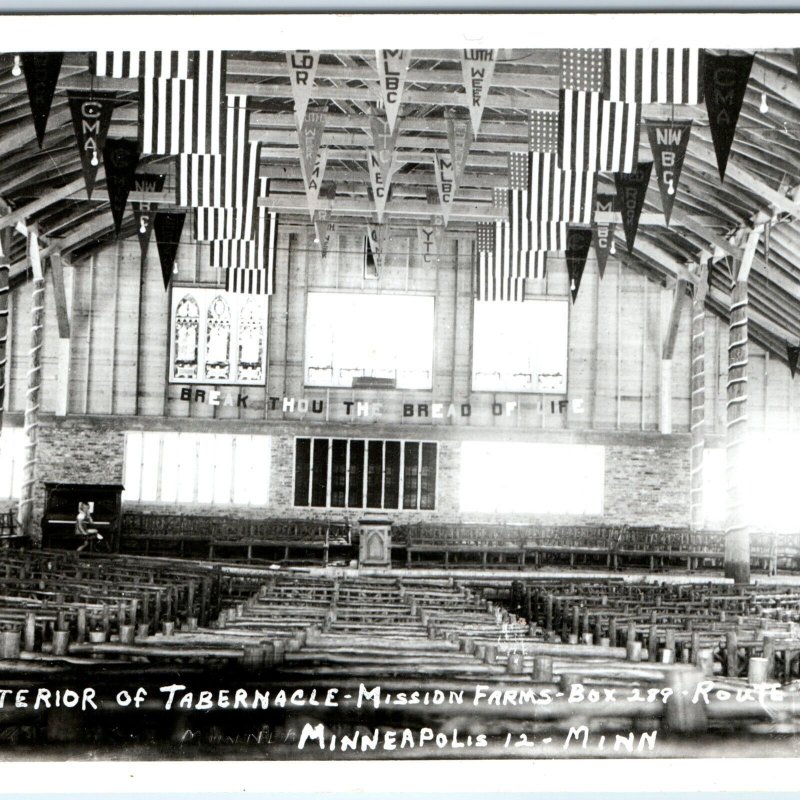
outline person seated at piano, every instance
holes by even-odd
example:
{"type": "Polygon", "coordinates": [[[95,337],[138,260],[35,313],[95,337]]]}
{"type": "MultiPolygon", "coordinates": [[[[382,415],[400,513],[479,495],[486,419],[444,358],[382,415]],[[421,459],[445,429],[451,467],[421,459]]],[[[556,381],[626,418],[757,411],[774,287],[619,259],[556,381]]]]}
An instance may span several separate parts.
{"type": "Polygon", "coordinates": [[[89,545],[91,541],[103,542],[103,537],[96,528],[90,527],[94,522],[91,516],[89,504],[82,501],[79,505],[79,512],[76,519],[75,534],[83,538],[83,542],[77,549],[77,553],[83,550],[89,545]]]}

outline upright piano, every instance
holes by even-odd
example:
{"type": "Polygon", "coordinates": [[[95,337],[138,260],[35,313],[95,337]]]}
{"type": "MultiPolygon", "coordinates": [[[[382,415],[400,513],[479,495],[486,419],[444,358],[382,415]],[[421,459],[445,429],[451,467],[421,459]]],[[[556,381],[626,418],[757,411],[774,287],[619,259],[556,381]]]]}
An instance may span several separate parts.
{"type": "Polygon", "coordinates": [[[76,549],[81,542],[74,532],[80,503],[85,502],[94,507],[91,513],[94,528],[106,539],[111,550],[116,551],[119,547],[122,512],[121,494],[124,487],[120,484],[86,484],[45,482],[45,505],[41,524],[44,547],[76,549]]]}

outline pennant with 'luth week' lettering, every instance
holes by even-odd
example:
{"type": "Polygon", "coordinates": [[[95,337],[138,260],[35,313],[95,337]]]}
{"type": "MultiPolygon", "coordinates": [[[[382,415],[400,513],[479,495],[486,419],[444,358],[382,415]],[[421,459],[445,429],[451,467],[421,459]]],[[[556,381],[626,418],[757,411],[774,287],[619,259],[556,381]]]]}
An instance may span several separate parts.
{"type": "Polygon", "coordinates": [[[788,362],[791,376],[793,379],[796,373],[800,356],[800,346],[795,346],[787,345],[787,352],[788,362]]]}
{"type": "MultiPolygon", "coordinates": [[[[152,231],[152,225],[157,203],[132,201],[131,204],[136,224],[137,236],[140,246],[142,260],[146,257],[152,231]]],[[[155,174],[137,173],[134,177],[133,191],[137,192],[162,193],[166,175],[162,174],[155,174]]]]}
{"type": "Polygon", "coordinates": [[[462,51],[462,74],[467,96],[467,105],[469,109],[473,135],[477,136],[483,113],[486,103],[495,68],[497,50],[471,49],[466,49],[462,51]]]}
{"type": "Polygon", "coordinates": [[[611,214],[618,210],[616,195],[604,194],[597,194],[595,202],[595,220],[592,226],[592,243],[595,249],[600,278],[603,278],[605,269],[609,255],[614,253],[614,222],[604,221],[598,221],[597,212],[611,214]]]}
{"type": "Polygon", "coordinates": [[[407,50],[378,50],[376,54],[381,94],[390,131],[394,129],[402,100],[406,77],[410,61],[411,51],[407,50]]]}
{"type": "Polygon", "coordinates": [[[568,273],[570,280],[570,292],[574,303],[577,297],[588,254],[592,241],[592,232],[590,228],[584,228],[568,225],[566,256],[568,273]]]}
{"type": "Polygon", "coordinates": [[[454,163],[449,156],[437,152],[434,156],[435,179],[440,201],[441,213],[446,228],[452,210],[454,198],[456,191],[456,183],[454,163]]]}
{"type": "Polygon", "coordinates": [[[685,121],[645,122],[655,167],[666,222],[668,226],[676,195],[692,124],[690,120],[685,121]]]}
{"type": "Polygon", "coordinates": [[[153,225],[161,266],[164,285],[166,289],[176,268],[175,262],[186,215],[185,212],[167,212],[161,211],[155,214],[153,225]]]}
{"type": "Polygon", "coordinates": [[[296,50],[286,52],[287,66],[289,73],[298,129],[302,129],[308,105],[314,85],[315,76],[319,62],[319,51],[296,50]]]}
{"type": "Polygon", "coordinates": [[[318,151],[316,159],[309,173],[304,175],[304,179],[307,197],[307,202],[312,223],[313,222],[317,208],[321,188],[328,157],[328,148],[323,148],[318,151]]]}
{"type": "Polygon", "coordinates": [[[117,235],[121,232],[122,221],[129,193],[134,187],[136,169],[139,161],[140,152],[137,142],[132,140],[107,138],[105,144],[103,152],[103,160],[109,201],[117,235]]]}
{"type": "Polygon", "coordinates": [[[41,150],[54,94],[63,60],[63,52],[37,52],[35,53],[22,53],[21,58],[32,116],[38,144],[41,150]]]}
{"type": "Polygon", "coordinates": [[[315,243],[317,243],[320,249],[322,259],[326,258],[331,237],[335,226],[331,221],[331,214],[330,210],[326,209],[317,211],[314,221],[315,231],[315,243]]]}
{"type": "Polygon", "coordinates": [[[473,140],[471,124],[468,120],[460,120],[445,111],[446,126],[449,152],[454,168],[456,184],[460,184],[463,178],[469,153],[473,140]]]}
{"type": "Polygon", "coordinates": [[[66,91],[86,185],[87,197],[91,199],[99,164],[100,154],[103,150],[111,119],[114,109],[119,103],[116,92],[88,92],[66,91]]]}
{"type": "Polygon", "coordinates": [[[382,222],[390,187],[391,176],[384,173],[382,165],[376,151],[368,148],[367,151],[367,160],[373,199],[379,223],[382,222]]]}
{"type": "Polygon", "coordinates": [[[652,162],[640,162],[634,171],[629,173],[615,173],[615,181],[617,192],[617,200],[622,216],[622,220],[628,252],[632,253],[634,243],[652,169],[652,162]]]}
{"type": "Polygon", "coordinates": [[[737,123],[751,70],[754,56],[712,55],[705,53],[703,83],[710,130],[716,154],[720,179],[724,181],[724,177],[737,123]]]}
{"type": "Polygon", "coordinates": [[[312,173],[317,160],[322,140],[327,114],[325,110],[313,110],[306,113],[303,125],[298,129],[298,133],[301,161],[301,167],[303,171],[304,180],[308,183],[308,177],[312,173]]]}

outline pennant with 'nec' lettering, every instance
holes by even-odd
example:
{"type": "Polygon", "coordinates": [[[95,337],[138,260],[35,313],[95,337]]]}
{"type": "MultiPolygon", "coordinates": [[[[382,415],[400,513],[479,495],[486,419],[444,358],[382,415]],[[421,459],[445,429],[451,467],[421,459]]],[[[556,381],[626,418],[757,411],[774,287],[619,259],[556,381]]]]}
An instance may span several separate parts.
{"type": "Polygon", "coordinates": [[[787,345],[787,354],[790,371],[792,378],[795,376],[798,365],[798,360],[800,357],[800,346],[795,346],[787,345]]]}
{"type": "Polygon", "coordinates": [[[399,128],[390,129],[387,121],[380,118],[374,111],[370,116],[370,131],[374,151],[387,184],[394,170],[395,158],[395,151],[399,128]]]}
{"type": "Polygon", "coordinates": [[[394,129],[402,100],[407,71],[410,63],[411,51],[407,50],[385,50],[378,50],[376,54],[381,94],[390,130],[394,129]]]}
{"type": "Polygon", "coordinates": [[[373,198],[379,222],[382,222],[389,191],[391,175],[384,173],[382,164],[376,152],[371,149],[367,149],[367,159],[373,198]]]}
{"type": "Polygon", "coordinates": [[[168,286],[173,273],[176,269],[175,262],[186,215],[185,212],[161,212],[156,213],[153,224],[160,261],[165,290],[168,286]]]}
{"type": "Polygon", "coordinates": [[[452,209],[456,188],[456,182],[455,171],[453,161],[449,156],[438,153],[434,155],[435,179],[440,201],[441,211],[445,226],[447,226],[452,209]]]}
{"type": "Polygon", "coordinates": [[[691,130],[692,122],[688,121],[647,122],[646,125],[658,181],[666,223],[669,223],[691,130]]]}
{"type": "Polygon", "coordinates": [[[567,238],[566,258],[572,298],[574,303],[577,297],[588,254],[592,241],[592,231],[588,228],[569,226],[567,238]]]}
{"type": "Polygon", "coordinates": [[[595,249],[599,274],[602,280],[609,255],[613,253],[614,223],[606,221],[598,221],[596,212],[605,213],[612,213],[618,210],[616,199],[616,195],[604,194],[597,194],[595,204],[595,220],[592,226],[592,243],[595,249]]]}
{"type": "Polygon", "coordinates": [[[497,50],[481,49],[464,49],[462,53],[462,74],[467,96],[467,102],[474,136],[477,136],[483,113],[487,100],[495,68],[497,50]]]}
{"type": "Polygon", "coordinates": [[[738,56],[705,54],[703,78],[705,99],[710,129],[716,155],[721,182],[724,177],[737,123],[754,58],[753,55],[738,56]]]}
{"type": "Polygon", "coordinates": [[[287,64],[295,107],[298,128],[302,129],[319,61],[319,51],[295,50],[286,53],[287,64]]]}
{"type": "Polygon", "coordinates": [[[122,221],[129,193],[133,189],[135,180],[135,173],[139,160],[140,152],[136,141],[125,139],[115,139],[107,138],[105,144],[103,152],[103,160],[109,201],[117,235],[121,232],[122,221]]]}
{"type": "Polygon", "coordinates": [[[92,92],[92,93],[68,91],[67,95],[86,185],[87,197],[91,199],[99,163],[99,155],[103,150],[113,111],[118,104],[117,95],[113,92],[92,92]]]}
{"type": "Polygon", "coordinates": [[[59,52],[22,53],[21,59],[38,145],[41,150],[54,94],[62,63],[64,54],[59,52]]]}
{"type": "Polygon", "coordinates": [[[456,184],[460,184],[463,178],[469,153],[473,140],[471,124],[468,120],[458,120],[446,111],[445,114],[448,145],[451,160],[453,164],[456,184]]]}
{"type": "Polygon", "coordinates": [[[632,252],[645,197],[652,169],[652,162],[639,163],[634,172],[626,173],[615,173],[615,179],[618,201],[622,215],[622,220],[628,252],[632,252]]]}
{"type": "MultiPolygon", "coordinates": [[[[137,236],[140,246],[142,259],[145,259],[151,236],[153,218],[157,203],[145,202],[132,202],[131,204],[136,224],[137,236]]],[[[166,175],[162,174],[155,174],[137,173],[134,177],[134,192],[162,193],[166,175]]]]}

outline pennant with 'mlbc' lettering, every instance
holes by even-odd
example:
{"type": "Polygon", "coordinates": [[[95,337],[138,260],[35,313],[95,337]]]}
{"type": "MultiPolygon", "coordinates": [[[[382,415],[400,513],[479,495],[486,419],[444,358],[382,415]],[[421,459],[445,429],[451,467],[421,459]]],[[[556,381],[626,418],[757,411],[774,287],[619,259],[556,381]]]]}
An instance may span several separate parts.
{"type": "Polygon", "coordinates": [[[318,151],[316,159],[308,174],[304,175],[304,179],[307,197],[307,201],[311,220],[313,223],[317,207],[328,156],[328,148],[323,148],[318,151]]]}
{"type": "Polygon", "coordinates": [[[417,228],[417,239],[418,245],[423,262],[427,263],[431,263],[440,259],[444,253],[444,228],[443,224],[437,224],[433,219],[428,223],[418,223],[417,228]]]}
{"type": "Polygon", "coordinates": [[[446,111],[445,114],[448,145],[451,160],[454,166],[455,180],[457,185],[461,183],[465,172],[470,149],[473,139],[471,124],[468,120],[458,120],[446,111]]]}
{"type": "Polygon", "coordinates": [[[381,93],[390,130],[394,129],[402,99],[406,76],[410,61],[411,51],[407,50],[385,50],[378,50],[376,54],[381,93]]]}
{"type": "Polygon", "coordinates": [[[185,212],[161,212],[156,213],[153,224],[160,261],[165,290],[168,286],[173,273],[177,268],[175,263],[186,214],[185,212]]]}
{"type": "Polygon", "coordinates": [[[373,199],[379,223],[382,222],[390,187],[391,175],[384,173],[383,168],[377,153],[374,150],[367,148],[367,160],[373,199]]]}
{"type": "MultiPolygon", "coordinates": [[[[141,258],[145,259],[151,236],[153,216],[158,204],[149,202],[131,202],[132,208],[136,224],[138,240],[140,244],[141,258]]],[[[166,176],[162,174],[135,174],[133,190],[137,192],[162,192],[166,176]]]]}
{"type": "Polygon", "coordinates": [[[787,345],[787,354],[790,373],[792,378],[795,376],[798,365],[798,360],[800,357],[800,346],[795,346],[787,345]]]}
{"type": "Polygon", "coordinates": [[[494,73],[497,54],[497,50],[479,49],[464,49],[462,53],[462,74],[467,96],[467,104],[469,109],[473,135],[477,136],[494,73]]]}
{"type": "Polygon", "coordinates": [[[294,102],[298,129],[302,129],[319,62],[319,51],[295,50],[286,53],[286,57],[294,102]]]}
{"type": "Polygon", "coordinates": [[[456,188],[456,180],[454,164],[451,158],[440,153],[435,153],[434,158],[435,178],[440,202],[441,212],[444,222],[445,227],[447,226],[452,209],[456,188]]]}
{"type": "Polygon", "coordinates": [[[669,223],[691,130],[692,122],[688,121],[650,122],[646,123],[651,150],[653,156],[666,223],[669,223]]]}
{"type": "Polygon", "coordinates": [[[716,155],[721,182],[724,177],[737,123],[747,86],[754,56],[712,55],[706,54],[705,58],[703,82],[710,129],[716,155]]]}
{"type": "Polygon", "coordinates": [[[118,104],[117,95],[113,92],[95,92],[91,93],[68,91],[67,95],[80,156],[86,186],[87,196],[91,199],[99,163],[99,155],[103,150],[113,111],[118,104]]]}
{"type": "Polygon", "coordinates": [[[588,228],[581,228],[569,226],[567,237],[566,259],[570,284],[570,288],[573,304],[576,300],[586,261],[592,240],[592,231],[588,228]]]}
{"type": "Polygon", "coordinates": [[[331,221],[331,212],[326,209],[318,211],[314,220],[315,232],[315,243],[319,244],[322,260],[326,258],[332,234],[336,226],[331,221]]]}
{"type": "MultiPolygon", "coordinates": [[[[614,253],[614,222],[600,221],[596,218],[592,228],[592,242],[596,253],[599,275],[602,280],[609,255],[614,253]]],[[[594,211],[602,213],[612,213],[617,210],[616,195],[604,194],[597,194],[594,211]]]]}
{"type": "Polygon", "coordinates": [[[615,179],[618,201],[622,215],[622,220],[628,252],[632,253],[634,243],[652,169],[652,162],[639,164],[634,172],[628,173],[615,173],[615,179]]]}
{"type": "Polygon", "coordinates": [[[120,232],[124,213],[129,193],[134,188],[135,174],[140,155],[137,143],[131,140],[106,138],[103,154],[103,159],[108,195],[117,236],[120,232]]]}
{"type": "Polygon", "coordinates": [[[38,145],[41,150],[54,94],[63,60],[63,52],[43,52],[41,53],[23,53],[21,59],[38,145]]]}

